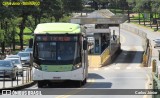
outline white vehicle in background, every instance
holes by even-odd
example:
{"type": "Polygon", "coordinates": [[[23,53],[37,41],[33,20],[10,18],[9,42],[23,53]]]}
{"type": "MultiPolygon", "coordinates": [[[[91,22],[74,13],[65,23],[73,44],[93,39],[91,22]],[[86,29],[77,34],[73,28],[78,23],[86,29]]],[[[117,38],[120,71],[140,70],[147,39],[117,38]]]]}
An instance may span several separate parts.
{"type": "Polygon", "coordinates": [[[31,52],[32,53],[33,52],[33,48],[26,47],[24,51],[25,52],[31,52]]]}
{"type": "MultiPolygon", "coordinates": [[[[13,63],[11,62],[13,61],[7,60],[0,60],[0,78],[4,79],[3,78],[3,77],[10,78],[12,79],[10,80],[14,80],[12,81],[16,80],[16,75],[17,71],[13,63]]],[[[2,84],[1,83],[1,85],[2,85],[2,84]]]]}
{"type": "Polygon", "coordinates": [[[19,58],[21,61],[21,57],[17,55],[9,55],[5,58],[19,58]]]}
{"type": "Polygon", "coordinates": [[[16,55],[20,56],[22,64],[22,65],[27,67],[30,66],[30,52],[18,52],[18,54],[16,55]]]}
{"type": "Polygon", "coordinates": [[[18,73],[18,75],[23,76],[23,68],[20,58],[7,58],[3,60],[8,60],[13,61],[11,62],[15,65],[14,66],[18,67],[16,69],[18,73]]]}
{"type": "Polygon", "coordinates": [[[155,48],[160,47],[160,39],[154,39],[156,40],[152,40],[155,42],[154,47],[155,48]]]}

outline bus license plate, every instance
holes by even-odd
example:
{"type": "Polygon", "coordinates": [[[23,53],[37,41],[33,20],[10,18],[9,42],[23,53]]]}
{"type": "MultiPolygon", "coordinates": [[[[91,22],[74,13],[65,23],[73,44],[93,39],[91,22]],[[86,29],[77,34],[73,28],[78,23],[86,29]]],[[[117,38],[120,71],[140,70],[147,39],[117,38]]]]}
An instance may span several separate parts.
{"type": "Polygon", "coordinates": [[[60,77],[53,77],[53,79],[57,79],[58,80],[62,78],[60,77]]]}

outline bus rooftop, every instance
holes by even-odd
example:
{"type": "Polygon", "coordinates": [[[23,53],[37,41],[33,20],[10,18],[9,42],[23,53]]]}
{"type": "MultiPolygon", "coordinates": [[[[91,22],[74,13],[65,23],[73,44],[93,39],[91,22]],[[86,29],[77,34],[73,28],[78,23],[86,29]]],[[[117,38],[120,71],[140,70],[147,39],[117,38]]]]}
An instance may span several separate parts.
{"type": "Polygon", "coordinates": [[[69,23],[40,23],[42,24],[38,24],[34,32],[34,34],[67,34],[65,33],[72,34],[76,34],[81,33],[81,28],[79,24],[69,23]]]}

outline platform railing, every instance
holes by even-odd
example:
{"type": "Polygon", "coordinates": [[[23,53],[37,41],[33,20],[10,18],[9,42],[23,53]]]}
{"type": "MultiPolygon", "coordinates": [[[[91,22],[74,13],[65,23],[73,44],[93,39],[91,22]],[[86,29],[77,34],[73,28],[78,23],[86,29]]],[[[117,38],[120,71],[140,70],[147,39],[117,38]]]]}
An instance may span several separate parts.
{"type": "Polygon", "coordinates": [[[32,81],[32,68],[28,67],[27,68],[23,68],[23,70],[22,68],[23,74],[19,74],[19,69],[7,70],[0,70],[0,89],[6,88],[10,88],[22,85],[28,83],[32,81]]]}

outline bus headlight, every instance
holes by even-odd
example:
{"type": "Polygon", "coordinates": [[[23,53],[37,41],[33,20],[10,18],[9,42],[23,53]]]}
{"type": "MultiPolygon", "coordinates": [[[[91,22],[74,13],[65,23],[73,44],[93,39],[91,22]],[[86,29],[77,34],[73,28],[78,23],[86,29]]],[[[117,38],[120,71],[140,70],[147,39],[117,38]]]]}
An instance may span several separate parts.
{"type": "Polygon", "coordinates": [[[40,70],[42,69],[41,66],[36,63],[33,63],[33,67],[40,70]]]}
{"type": "Polygon", "coordinates": [[[76,64],[73,66],[73,68],[74,70],[79,68],[82,67],[82,64],[80,63],[76,64]]]}

